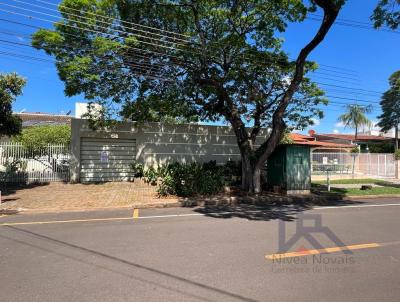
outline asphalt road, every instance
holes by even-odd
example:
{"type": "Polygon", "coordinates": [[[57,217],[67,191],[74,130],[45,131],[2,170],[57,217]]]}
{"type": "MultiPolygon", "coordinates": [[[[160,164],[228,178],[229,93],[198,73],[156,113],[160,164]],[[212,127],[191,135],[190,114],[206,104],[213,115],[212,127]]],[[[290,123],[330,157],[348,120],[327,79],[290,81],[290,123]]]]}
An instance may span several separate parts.
{"type": "Polygon", "coordinates": [[[131,210],[73,213],[0,216],[0,301],[97,301],[349,301],[400,301],[400,199],[383,199],[354,202],[348,206],[338,205],[314,208],[306,207],[277,207],[259,208],[251,207],[215,209],[148,209],[133,213],[131,210]],[[272,260],[265,258],[278,252],[279,221],[285,221],[286,237],[281,237],[282,241],[287,242],[296,232],[301,235],[288,252],[302,250],[304,254],[286,254],[272,260]],[[299,226],[314,228],[316,222],[312,220],[298,224],[302,214],[315,214],[312,219],[321,218],[322,225],[314,233],[303,231],[299,233],[299,226]],[[304,253],[318,252],[318,245],[327,248],[338,246],[338,240],[351,249],[352,255],[339,251],[312,255],[304,253]],[[309,243],[310,236],[316,240],[309,243]]]}

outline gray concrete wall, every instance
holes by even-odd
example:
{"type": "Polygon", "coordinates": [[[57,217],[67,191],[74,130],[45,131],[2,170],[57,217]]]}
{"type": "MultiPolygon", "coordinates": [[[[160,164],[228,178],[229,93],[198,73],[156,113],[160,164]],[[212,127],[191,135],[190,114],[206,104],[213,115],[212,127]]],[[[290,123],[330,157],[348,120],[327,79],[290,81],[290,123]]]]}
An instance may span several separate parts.
{"type": "MultiPolygon", "coordinates": [[[[154,166],[153,167],[177,161],[182,163],[193,162],[207,162],[213,160],[220,164],[222,164],[229,160],[235,161],[240,160],[240,156],[236,141],[236,137],[230,127],[226,126],[213,126],[192,124],[172,125],[157,123],[148,123],[141,125],[134,123],[124,123],[113,129],[108,130],[94,131],[88,128],[87,121],[80,119],[73,119],[71,124],[72,138],[71,181],[75,182],[79,182],[80,162],[80,146],[82,139],[89,137],[92,138],[107,138],[136,139],[136,158],[136,162],[144,164],[147,167],[154,166]]],[[[257,143],[260,144],[267,134],[267,130],[263,130],[257,143]]]]}

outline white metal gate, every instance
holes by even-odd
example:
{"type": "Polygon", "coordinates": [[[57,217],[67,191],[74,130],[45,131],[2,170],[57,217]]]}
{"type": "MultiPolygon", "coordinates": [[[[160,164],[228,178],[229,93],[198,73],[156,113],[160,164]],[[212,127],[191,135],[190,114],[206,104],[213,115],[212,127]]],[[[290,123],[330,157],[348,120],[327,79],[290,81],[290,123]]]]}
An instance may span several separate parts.
{"type": "Polygon", "coordinates": [[[70,149],[68,145],[48,145],[42,148],[38,148],[37,146],[28,147],[18,143],[7,142],[3,143],[0,143],[0,182],[9,183],[24,183],[60,181],[69,181],[69,169],[70,149]]]}
{"type": "Polygon", "coordinates": [[[395,178],[395,162],[394,155],[389,153],[342,153],[314,152],[312,154],[312,174],[316,175],[321,174],[325,174],[328,169],[333,174],[348,175],[352,175],[360,177],[364,176],[384,178],[395,178]]]}
{"type": "Polygon", "coordinates": [[[119,139],[81,138],[80,165],[80,178],[81,182],[96,182],[119,181],[125,181],[132,180],[134,176],[131,167],[136,158],[136,139],[119,139]]]}

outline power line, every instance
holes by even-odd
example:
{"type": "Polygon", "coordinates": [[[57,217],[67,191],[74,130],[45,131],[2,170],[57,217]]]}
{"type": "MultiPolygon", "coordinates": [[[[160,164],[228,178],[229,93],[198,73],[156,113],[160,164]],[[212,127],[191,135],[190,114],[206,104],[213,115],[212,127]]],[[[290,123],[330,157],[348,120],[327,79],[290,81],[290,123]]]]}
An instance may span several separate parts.
{"type": "MultiPolygon", "coordinates": [[[[310,74],[314,74],[328,76],[335,76],[332,74],[324,72],[314,71],[315,72],[310,72],[310,74]]],[[[345,79],[355,81],[359,81],[359,79],[358,78],[343,76],[341,74],[340,78],[343,79],[345,79]]]]}
{"type": "MultiPolygon", "coordinates": [[[[78,21],[76,20],[72,20],[49,14],[44,13],[36,10],[32,10],[12,5],[2,4],[4,5],[15,8],[44,15],[49,16],[56,18],[60,18],[69,21],[79,23],[85,25],[92,25],[85,22],[78,21]]],[[[13,11],[1,10],[2,11],[19,15],[47,22],[53,23],[55,21],[49,21],[51,20],[35,17],[30,16],[13,11]]],[[[176,47],[172,47],[163,45],[155,44],[140,40],[140,42],[148,45],[160,47],[172,50],[178,50],[176,47]]],[[[89,31],[113,36],[116,37],[120,37],[113,34],[108,33],[100,32],[96,30],[89,30],[89,31]]],[[[117,30],[115,31],[122,32],[128,34],[132,34],[125,31],[117,30]]],[[[78,16],[83,19],[87,19],[89,17],[78,16]]],[[[108,30],[108,29],[100,26],[96,26],[98,27],[104,30],[104,29],[108,30]]],[[[103,15],[98,15],[109,19],[111,18],[103,15]]],[[[67,26],[75,28],[75,27],[68,24],[63,25],[67,26]]],[[[26,3],[26,2],[14,0],[14,1],[22,3],[26,3]]],[[[338,73],[342,73],[347,74],[342,71],[335,71],[338,73]]],[[[333,72],[332,70],[326,69],[326,71],[333,72]]],[[[87,29],[82,28],[80,29],[88,31],[87,29]]],[[[187,50],[178,49],[181,51],[185,51],[187,50]]],[[[164,53],[163,55],[172,56],[164,53]]],[[[164,42],[165,41],[156,40],[160,42],[164,42]]],[[[346,73],[352,75],[354,74],[346,73]]],[[[150,39],[157,40],[152,38],[150,39]]],[[[44,2],[46,1],[41,1],[44,2]]],[[[68,8],[70,7],[65,7],[68,8]]],[[[49,8],[44,8],[47,9],[49,8]]],[[[154,33],[149,33],[152,34],[154,33]]],[[[149,37],[144,37],[147,38],[149,37]]]]}
{"type": "MultiPolygon", "coordinates": [[[[92,26],[94,25],[89,23],[76,20],[72,20],[69,18],[62,17],[31,9],[21,7],[4,3],[0,3],[1,5],[28,12],[33,13],[39,14],[44,16],[70,21],[81,24],[85,26],[92,26]]],[[[133,36],[136,38],[138,37],[146,39],[154,40],[162,43],[166,42],[158,38],[158,39],[148,37],[138,34],[134,34],[124,31],[117,29],[111,29],[114,31],[119,33],[126,34],[129,36],[133,36]]],[[[150,42],[139,40],[141,43],[145,44],[159,47],[172,50],[178,50],[176,47],[156,44],[150,42]]],[[[119,38],[123,38],[120,36],[115,34],[103,32],[95,31],[95,32],[107,35],[112,37],[119,38]]],[[[47,22],[52,22],[50,23],[56,22],[51,20],[36,17],[36,19],[47,22]]],[[[79,16],[72,14],[67,13],[65,14],[77,16],[82,19],[87,20],[88,18],[83,16],[79,16]]],[[[97,26],[99,25],[95,26],[104,30],[110,30],[103,26],[97,26]]],[[[2,10],[6,12],[13,13],[13,11],[2,10]]],[[[101,22],[104,24],[100,19],[95,21],[101,22]]],[[[24,15],[23,13],[19,15],[24,15]]],[[[62,24],[65,25],[67,24],[62,24]]]]}
{"type": "Polygon", "coordinates": [[[371,90],[364,89],[351,87],[338,85],[324,83],[318,82],[316,82],[317,84],[325,86],[335,87],[345,89],[354,90],[370,92],[374,92],[376,93],[383,94],[383,92],[371,90]]]}
{"type": "MultiPolygon", "coordinates": [[[[132,72],[137,75],[138,75],[138,71],[142,72],[144,74],[139,74],[145,78],[150,77],[148,78],[153,79],[157,76],[165,81],[172,81],[172,79],[168,79],[161,75],[152,73],[155,70],[151,70],[151,67],[139,65],[140,64],[128,63],[124,62],[124,64],[128,66],[133,68],[132,72]]],[[[32,59],[36,61],[40,61],[44,62],[55,63],[55,61],[51,60],[44,59],[36,57],[22,55],[15,53],[2,53],[9,56],[22,57],[24,56],[25,58],[32,59]]],[[[8,41],[0,39],[0,42],[17,45],[21,46],[32,47],[32,45],[15,42],[8,41]]],[[[122,66],[120,66],[121,69],[125,68],[122,66]]],[[[101,71],[103,70],[98,70],[101,71]]]]}
{"type": "MultiPolygon", "coordinates": [[[[154,68],[161,68],[165,67],[164,65],[145,63],[141,62],[131,63],[130,60],[133,60],[137,55],[141,60],[140,54],[135,54],[135,55],[124,58],[127,62],[124,63],[129,63],[128,66],[138,67],[138,65],[149,69],[154,68]]],[[[35,49],[32,45],[28,44],[10,41],[0,39],[0,43],[1,42],[13,45],[14,46],[18,46],[29,47],[35,49]]],[[[64,46],[64,48],[68,48],[72,50],[74,48],[64,46]]],[[[90,52],[88,53],[94,52],[92,51],[86,50],[86,52],[90,52]]],[[[147,59],[149,57],[143,57],[147,59]]]]}
{"type": "MultiPolygon", "coordinates": [[[[39,63],[54,63],[54,62],[50,60],[46,60],[30,56],[20,55],[15,53],[7,52],[0,51],[0,55],[10,56],[18,59],[27,60],[33,61],[39,63]]],[[[350,103],[346,103],[335,101],[328,101],[330,102],[326,105],[322,104],[318,104],[321,106],[334,106],[338,107],[343,108],[347,105],[351,104],[350,103]]],[[[155,77],[149,76],[151,78],[155,80],[160,80],[160,78],[159,77],[155,77]]],[[[333,96],[326,96],[329,98],[337,98],[341,99],[341,97],[333,96]]],[[[342,99],[351,100],[356,100],[354,99],[344,98],[342,99]]],[[[361,101],[357,100],[355,101],[364,102],[368,102],[366,101],[361,101]]],[[[142,74],[138,74],[138,76],[142,76],[142,74]]],[[[361,105],[360,105],[360,107],[366,107],[361,105]]]]}
{"type": "Polygon", "coordinates": [[[359,102],[373,104],[379,104],[379,101],[370,101],[362,100],[351,98],[344,97],[340,96],[330,95],[326,95],[327,98],[331,98],[340,99],[346,100],[359,102]]]}
{"type": "MultiPolygon", "coordinates": [[[[189,39],[192,37],[182,34],[171,31],[161,29],[144,25],[136,23],[123,20],[120,20],[122,24],[126,24],[140,27],[161,32],[165,32],[166,34],[170,34],[180,36],[189,39]]],[[[57,7],[61,7],[75,11],[79,13],[81,13],[81,11],[74,8],[70,7],[60,4],[59,5],[49,2],[40,0],[36,0],[36,2],[44,3],[50,5],[57,7]]],[[[86,12],[94,16],[98,17],[107,18],[110,20],[114,19],[112,18],[102,14],[98,14],[90,12],[86,12]]]]}
{"type": "MultiPolygon", "coordinates": [[[[127,54],[130,54],[131,56],[143,59],[145,59],[149,60],[151,58],[142,54],[137,53],[133,53],[127,52],[127,54]]],[[[13,24],[16,23],[19,25],[33,27],[25,23],[15,22],[5,19],[0,18],[0,21],[8,22],[13,24]]],[[[9,35],[17,37],[23,36],[20,33],[12,32],[11,32],[8,31],[3,33],[9,35]]],[[[166,62],[165,65],[158,64],[156,63],[152,63],[152,65],[156,65],[163,66],[170,64],[166,62]]],[[[70,33],[66,33],[64,34],[69,35],[74,37],[78,37],[80,36],[69,34],[70,33]]],[[[64,48],[68,48],[73,50],[75,48],[64,46],[64,48]]],[[[38,29],[41,29],[41,27],[32,26],[34,27],[38,29]]],[[[29,36],[24,36],[28,38],[26,39],[31,39],[31,37],[29,36]]],[[[29,46],[27,45],[22,45],[25,46],[29,46]]],[[[34,48],[33,46],[30,47],[34,48]]],[[[1,30],[0,32],[1,34],[1,30]]]]}
{"type": "MultiPolygon", "coordinates": [[[[137,54],[135,51],[135,56],[138,56],[143,58],[150,59],[150,58],[140,54],[137,54]]],[[[28,24],[19,22],[12,21],[10,22],[15,23],[17,23],[19,25],[24,25],[24,26],[28,24]]],[[[5,19],[1,19],[2,21],[9,22],[10,20],[5,19]]],[[[41,27],[34,26],[30,25],[27,25],[30,27],[41,28],[41,27]]],[[[138,49],[138,50],[142,51],[146,51],[147,50],[138,49]]],[[[80,36],[74,35],[73,36],[75,37],[79,37],[80,36]]],[[[152,65],[155,65],[154,61],[153,63],[152,61],[152,65]]],[[[163,64],[157,64],[161,66],[163,64]]],[[[91,32],[93,31],[88,30],[91,32]]],[[[130,54],[130,52],[127,53],[130,54]]],[[[97,32],[99,31],[94,31],[97,32]]],[[[69,35],[71,35],[70,33],[69,35]]],[[[136,49],[138,48],[134,48],[136,49]]],[[[152,67],[151,65],[150,67],[152,67]]]]}
{"type": "Polygon", "coordinates": [[[340,89],[334,88],[328,88],[330,92],[334,92],[336,93],[348,95],[363,96],[367,96],[371,97],[380,98],[381,96],[381,94],[373,92],[354,91],[348,91],[340,89]]]}
{"type": "MultiPolygon", "coordinates": [[[[164,56],[175,59],[179,60],[181,59],[177,57],[172,55],[151,50],[143,49],[125,45],[125,47],[129,48],[130,49],[142,51],[150,53],[157,55],[164,56]]],[[[21,16],[26,17],[30,19],[34,19],[45,22],[48,22],[52,24],[55,22],[44,18],[35,17],[17,12],[8,10],[0,9],[0,11],[6,12],[12,14],[21,16]]],[[[94,30],[90,30],[86,28],[79,28],[83,31],[89,32],[92,33],[96,33],[108,35],[110,34],[94,30]]],[[[63,26],[64,26],[77,29],[75,28],[77,27],[67,24],[63,24],[63,26]]],[[[115,37],[119,37],[120,36],[112,35],[115,37]]],[[[155,44],[154,44],[154,45],[158,46],[155,44]]]]}
{"type": "MultiPolygon", "coordinates": [[[[128,24],[130,25],[139,26],[143,28],[147,28],[153,30],[164,32],[171,34],[174,34],[182,36],[188,39],[192,38],[188,35],[184,35],[179,33],[164,30],[153,27],[146,26],[136,23],[120,20],[122,24],[128,24]]],[[[36,2],[44,3],[56,7],[60,7],[71,10],[78,12],[76,13],[81,13],[81,11],[77,9],[63,5],[59,4],[59,5],[46,1],[40,0],[36,0],[36,2]]],[[[324,67],[339,69],[345,71],[352,72],[355,71],[347,68],[338,67],[330,65],[322,64],[318,64],[321,66],[326,66],[324,67]]],[[[112,20],[113,18],[106,16],[102,14],[98,14],[90,12],[86,12],[89,14],[94,15],[92,16],[102,17],[107,19],[112,20]]],[[[11,0],[17,2],[21,2],[23,1],[15,0],[11,0]]],[[[187,42],[187,39],[183,41],[187,42]]]]}
{"type": "MultiPolygon", "coordinates": [[[[134,68],[139,69],[137,68],[142,68],[139,70],[143,70],[143,67],[148,69],[145,70],[148,71],[149,71],[149,69],[157,67],[147,64],[142,64],[144,63],[138,64],[137,64],[130,62],[132,64],[127,64],[134,68]]],[[[0,40],[0,42],[3,42],[9,44],[20,46],[28,47],[32,47],[31,45],[22,43],[8,41],[4,40],[0,40]]],[[[342,87],[348,89],[356,89],[358,88],[340,86],[338,85],[329,85],[331,86],[338,87],[342,87]]],[[[347,97],[346,98],[337,96],[335,97],[349,100],[359,100],[357,99],[351,99],[347,97]]],[[[346,93],[353,93],[351,92],[343,92],[346,93]]],[[[10,34],[10,32],[6,32],[9,34],[10,34]]],[[[326,84],[324,85],[328,85],[330,84],[326,84]]]]}
{"type": "MultiPolygon", "coordinates": [[[[372,30],[377,31],[372,25],[373,24],[364,23],[347,19],[349,21],[342,21],[346,19],[342,19],[338,18],[334,25],[338,25],[350,27],[355,28],[372,30]]],[[[311,15],[306,18],[313,21],[322,21],[323,17],[318,15],[312,14],[311,15]]],[[[398,31],[383,28],[379,30],[381,31],[396,34],[400,34],[400,32],[398,31]]]]}
{"type": "MultiPolygon", "coordinates": [[[[103,34],[107,34],[107,33],[96,31],[92,31],[90,32],[95,32],[103,34]]],[[[46,20],[46,22],[49,22],[53,23],[53,21],[46,20]]],[[[140,49],[140,51],[145,51],[147,50],[140,49]]],[[[22,15],[25,16],[27,15],[22,15]]],[[[332,72],[334,71],[329,71],[332,72]]],[[[353,89],[355,88],[350,88],[353,89]]],[[[19,15],[21,15],[20,13],[19,15]]],[[[74,26],[73,28],[75,28],[74,26]]],[[[165,55],[164,53],[163,55],[165,55]]],[[[155,64],[151,64],[153,65],[155,64]]],[[[150,66],[152,67],[154,66],[150,66]]],[[[328,85],[327,83],[326,85],[328,85]]],[[[337,86],[336,84],[335,86],[337,86]]],[[[349,87],[348,89],[350,89],[349,87]]]]}
{"type": "MultiPolygon", "coordinates": [[[[352,85],[354,84],[358,84],[358,83],[354,81],[355,82],[350,82],[347,80],[340,80],[336,78],[331,78],[319,76],[314,77],[318,80],[318,79],[334,81],[335,82],[343,83],[352,85]]],[[[311,78],[315,76],[310,75],[309,77],[311,78]]],[[[340,77],[339,75],[338,77],[340,77]]]]}
{"type": "MultiPolygon", "coordinates": [[[[137,64],[131,63],[130,66],[139,70],[145,70],[142,68],[149,68],[145,71],[149,71],[149,69],[153,68],[156,66],[147,65],[147,66],[144,64],[137,64]]],[[[0,43],[1,42],[13,45],[20,46],[28,47],[32,47],[31,45],[22,43],[9,41],[3,40],[0,39],[0,43]]],[[[336,96],[326,96],[329,97],[343,99],[347,100],[364,102],[371,103],[375,103],[377,102],[367,101],[361,101],[358,99],[353,99],[348,97],[336,96]]],[[[54,63],[54,61],[46,60],[46,59],[36,58],[38,60],[44,60],[54,63]]],[[[345,92],[341,91],[339,92],[345,93],[349,93],[353,94],[353,92],[345,92]]],[[[333,86],[337,86],[339,85],[335,85],[333,86]]],[[[10,53],[7,54],[10,55],[10,53]]],[[[359,92],[360,94],[362,93],[360,92],[359,92]]]]}

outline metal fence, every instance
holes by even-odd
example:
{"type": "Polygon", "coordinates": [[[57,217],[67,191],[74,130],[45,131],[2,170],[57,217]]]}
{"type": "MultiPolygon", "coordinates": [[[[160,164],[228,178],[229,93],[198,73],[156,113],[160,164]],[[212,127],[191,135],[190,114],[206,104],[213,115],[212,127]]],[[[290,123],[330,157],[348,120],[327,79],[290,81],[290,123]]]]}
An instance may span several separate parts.
{"type": "Polygon", "coordinates": [[[21,144],[7,142],[5,143],[0,143],[0,181],[3,183],[37,183],[57,181],[69,181],[70,174],[69,169],[70,147],[65,145],[50,145],[40,148],[34,146],[30,147],[26,147],[21,144]]]}
{"type": "Polygon", "coordinates": [[[312,175],[326,174],[328,170],[331,174],[346,175],[357,177],[367,176],[385,178],[395,178],[395,159],[393,154],[375,153],[320,153],[312,152],[312,175]]]}

